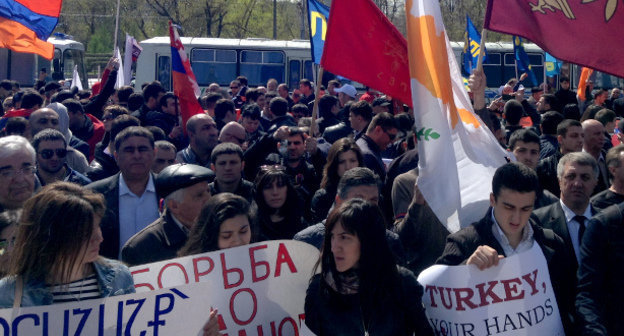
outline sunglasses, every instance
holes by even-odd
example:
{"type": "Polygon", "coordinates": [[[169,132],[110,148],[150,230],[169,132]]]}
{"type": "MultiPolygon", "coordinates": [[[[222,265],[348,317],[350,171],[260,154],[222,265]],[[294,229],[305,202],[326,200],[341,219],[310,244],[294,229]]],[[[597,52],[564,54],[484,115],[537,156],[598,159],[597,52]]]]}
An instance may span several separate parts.
{"type": "Polygon", "coordinates": [[[397,135],[398,134],[392,134],[388,132],[388,131],[382,128],[383,132],[388,136],[389,140],[393,142],[396,139],[397,135]]]}
{"type": "Polygon", "coordinates": [[[236,86],[234,87],[230,87],[230,89],[236,89],[240,88],[236,86]]]}
{"type": "Polygon", "coordinates": [[[56,156],[61,159],[66,157],[67,153],[67,150],[63,148],[60,149],[53,150],[51,149],[45,149],[43,150],[39,153],[43,159],[51,159],[54,155],[56,152],[56,156]]]}

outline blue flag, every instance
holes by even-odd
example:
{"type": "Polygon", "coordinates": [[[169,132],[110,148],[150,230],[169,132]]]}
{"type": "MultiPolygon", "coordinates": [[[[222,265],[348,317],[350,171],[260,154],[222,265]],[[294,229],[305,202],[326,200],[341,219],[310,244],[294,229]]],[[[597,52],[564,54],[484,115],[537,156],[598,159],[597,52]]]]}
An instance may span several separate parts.
{"type": "MultiPolygon", "coordinates": [[[[466,74],[470,75],[475,68],[477,67],[478,57],[481,50],[481,36],[479,32],[472,22],[468,15],[466,15],[466,27],[464,49],[463,69],[466,74]]],[[[483,61],[487,60],[487,52],[488,51],[484,50],[484,56],[483,61]]]]}
{"type": "Polygon", "coordinates": [[[307,4],[310,32],[310,39],[313,63],[320,64],[324,46],[327,29],[327,25],[329,18],[329,8],[320,2],[315,0],[307,0],[307,4]]]}
{"type": "Polygon", "coordinates": [[[530,80],[533,86],[538,86],[538,82],[536,77],[532,70],[528,55],[524,49],[523,43],[521,38],[517,36],[513,36],[514,47],[514,51],[516,63],[517,68],[519,73],[527,73],[530,80]]]}
{"type": "Polygon", "coordinates": [[[562,62],[558,60],[554,57],[548,53],[545,52],[545,61],[544,65],[546,70],[546,76],[552,77],[553,76],[559,75],[559,74],[561,70],[562,62]]]}

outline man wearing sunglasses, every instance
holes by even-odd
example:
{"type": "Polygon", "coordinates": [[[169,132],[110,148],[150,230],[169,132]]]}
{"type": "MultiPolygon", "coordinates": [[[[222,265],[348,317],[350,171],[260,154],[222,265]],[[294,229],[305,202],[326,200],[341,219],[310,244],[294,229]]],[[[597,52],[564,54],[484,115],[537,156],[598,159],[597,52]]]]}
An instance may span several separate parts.
{"type": "Polygon", "coordinates": [[[386,112],[383,112],[378,114],[373,118],[368,127],[365,134],[355,142],[362,152],[364,165],[375,172],[384,182],[386,175],[386,169],[382,159],[381,154],[388,146],[394,142],[398,132],[394,118],[392,115],[386,112]]]}
{"type": "Polygon", "coordinates": [[[37,133],[33,139],[32,144],[35,149],[36,155],[37,170],[36,174],[43,186],[58,181],[63,181],[72,182],[83,186],[92,183],[90,179],[69,167],[66,162],[67,152],[66,140],[61,132],[53,129],[46,129],[37,133]]]}

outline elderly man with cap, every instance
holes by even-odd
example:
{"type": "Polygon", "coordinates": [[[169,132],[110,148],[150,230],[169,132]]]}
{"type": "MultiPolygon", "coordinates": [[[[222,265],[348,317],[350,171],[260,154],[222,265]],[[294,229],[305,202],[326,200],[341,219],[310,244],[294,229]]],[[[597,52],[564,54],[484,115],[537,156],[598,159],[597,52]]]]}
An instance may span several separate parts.
{"type": "Polygon", "coordinates": [[[192,164],[174,164],[163,169],[158,175],[155,180],[159,198],[164,198],[165,209],[158,219],[130,238],[123,247],[121,252],[122,260],[129,265],[138,265],[175,258],[178,250],[186,243],[188,235],[204,205],[211,197],[210,189],[208,185],[214,180],[215,174],[208,168],[192,164]]]}

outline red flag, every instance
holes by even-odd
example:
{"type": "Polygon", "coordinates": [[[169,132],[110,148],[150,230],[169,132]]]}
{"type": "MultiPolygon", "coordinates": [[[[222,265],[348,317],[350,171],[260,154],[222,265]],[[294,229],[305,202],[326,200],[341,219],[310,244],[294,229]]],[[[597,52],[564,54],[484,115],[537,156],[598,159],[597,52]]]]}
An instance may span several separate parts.
{"type": "Polygon", "coordinates": [[[326,38],[321,64],[325,69],[333,73],[361,83],[395,98],[410,106],[412,101],[411,97],[407,47],[407,42],[404,36],[400,33],[371,0],[332,1],[326,38]]]}
{"type": "Polygon", "coordinates": [[[174,94],[178,97],[179,101],[183,129],[185,130],[186,123],[189,118],[196,114],[204,113],[197,99],[200,94],[200,90],[186,54],[176,29],[169,20],[169,29],[170,33],[172,72],[174,94]]]}
{"type": "Polygon", "coordinates": [[[495,31],[524,37],[532,41],[549,53],[559,59],[578,64],[624,78],[624,58],[619,55],[624,54],[624,44],[620,43],[619,36],[624,29],[624,6],[617,6],[618,1],[582,1],[560,0],[551,5],[549,1],[537,0],[526,1],[510,0],[489,0],[484,24],[485,28],[495,31]]]}

